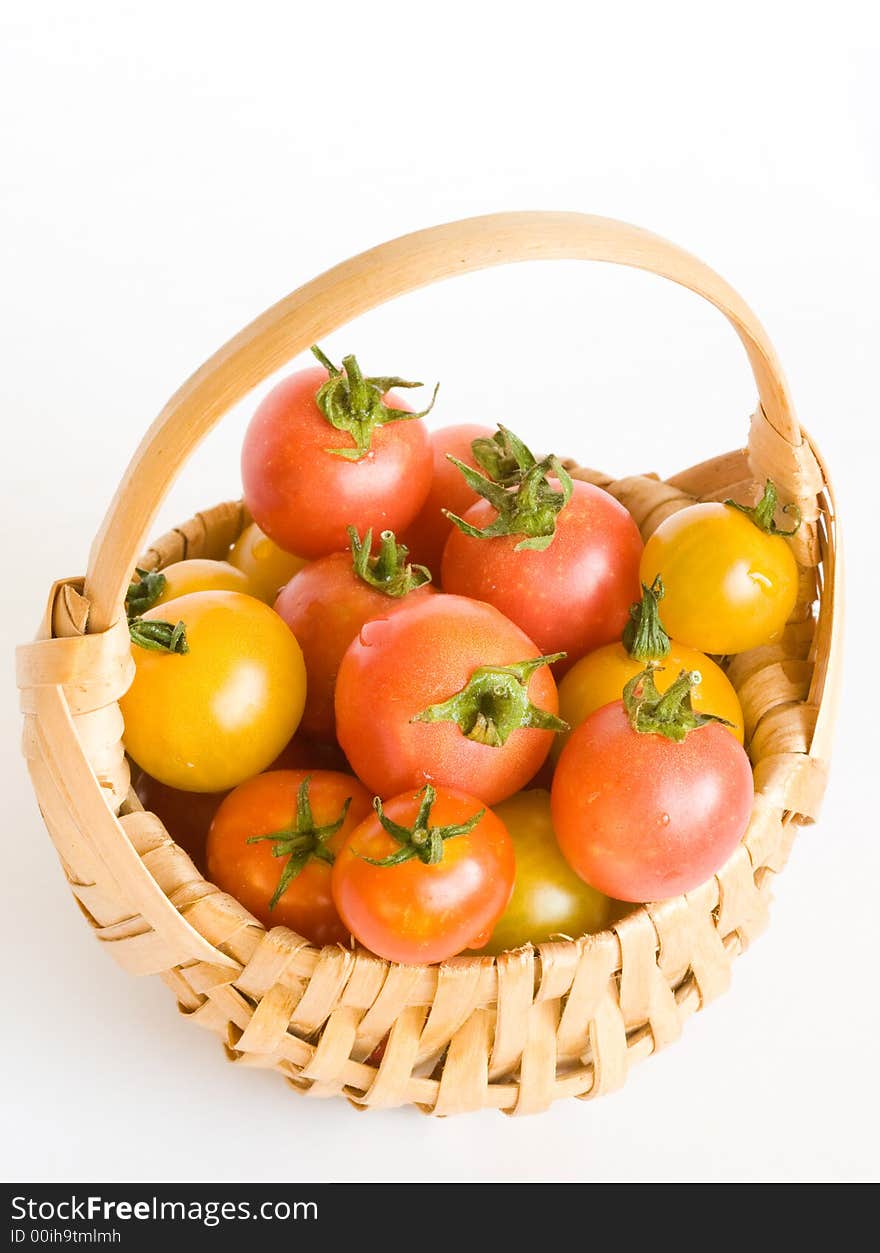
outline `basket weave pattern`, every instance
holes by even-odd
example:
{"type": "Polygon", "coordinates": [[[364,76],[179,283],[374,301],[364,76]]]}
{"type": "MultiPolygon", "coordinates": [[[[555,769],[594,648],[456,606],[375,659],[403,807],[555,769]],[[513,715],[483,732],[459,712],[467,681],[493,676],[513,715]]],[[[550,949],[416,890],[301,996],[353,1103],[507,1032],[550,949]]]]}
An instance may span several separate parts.
{"type": "MultiPolygon", "coordinates": [[[[418,284],[411,273],[398,273],[395,281],[308,321],[301,290],[240,335],[181,391],[145,441],[93,551],[89,577],[55,584],[37,641],[19,649],[18,674],[25,717],[24,748],[42,811],[74,895],[99,941],[129,973],[162,975],[186,1016],[220,1035],[236,1064],[276,1068],[298,1089],[314,1096],[345,1095],[361,1107],[413,1104],[438,1116],[490,1107],[517,1114],[538,1112],[562,1096],[593,1097],[621,1086],[630,1065],[676,1040],[686,1019],[728,986],[732,961],[765,926],[773,875],[783,869],[799,824],[815,818],[825,784],[839,638],[834,608],[835,556],[833,504],[819,457],[800,427],[771,410],[788,396],[770,348],[759,341],[770,371],[749,351],[762,400],[751,422],[748,449],[723,455],[664,481],[648,474],[617,480],[574,466],[573,475],[602,486],[628,507],[646,539],[665,517],[695,500],[754,499],[754,482],[773,477],[783,501],[797,503],[805,520],[793,543],[802,575],[798,604],[780,641],[733,658],[727,670],[742,703],[756,790],[752,819],[741,846],[713,879],[686,896],[640,907],[603,934],[524,948],[495,958],[458,958],[438,966],[396,966],[359,949],[317,948],[284,927],[267,931],[233,899],[208,882],[131,790],[117,701],[131,681],[133,665],[121,598],[138,538],[155,510],[156,486],[149,501],[132,497],[132,484],[150,456],[162,452],[172,474],[201,432],[172,447],[183,406],[200,404],[206,430],[236,398],[300,347],[371,305],[418,284]],[[296,333],[277,345],[271,336],[296,302],[296,333]],[[260,361],[249,377],[239,354],[253,349],[260,332],[260,361]],[[222,371],[234,368],[242,380],[231,390],[222,371]],[[204,392],[212,386],[220,397],[212,411],[204,392]]],[[[450,251],[468,258],[467,269],[496,261],[477,255],[489,230],[522,230],[501,260],[523,255],[586,256],[644,266],[705,292],[706,285],[650,259],[603,255],[596,236],[620,237],[633,229],[573,215],[509,215],[459,224],[450,251]],[[531,243],[539,226],[553,246],[537,254],[531,243]],[[572,243],[579,222],[588,238],[572,243]]],[[[223,557],[248,520],[240,502],[210,508],[156,542],[137,563],[153,569],[190,556],[223,557]]],[[[456,271],[434,263],[447,226],[364,255],[394,271],[394,247],[419,239],[422,247],[421,283],[456,271]]],[[[724,310],[749,346],[724,284],[724,310]]]]}

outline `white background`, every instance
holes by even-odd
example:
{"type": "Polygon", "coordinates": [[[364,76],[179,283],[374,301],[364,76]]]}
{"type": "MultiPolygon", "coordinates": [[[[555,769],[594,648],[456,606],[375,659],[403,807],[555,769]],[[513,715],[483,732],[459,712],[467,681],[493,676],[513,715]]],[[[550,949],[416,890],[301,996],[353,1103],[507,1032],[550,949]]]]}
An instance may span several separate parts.
{"type": "MultiPolygon", "coordinates": [[[[53,3],[4,6],[0,71],[0,184],[3,609],[3,1023],[0,1072],[5,1110],[0,1169],[11,1180],[661,1180],[864,1179],[878,1176],[877,777],[876,619],[880,169],[877,31],[870,3],[690,5],[320,3],[53,3]],[[802,417],[834,468],[847,540],[849,599],[848,673],[833,776],[821,824],[803,833],[777,886],[772,928],[736,965],[732,992],[690,1022],[680,1043],[635,1070],[623,1092],[594,1104],[568,1102],[535,1119],[513,1120],[491,1113],[433,1122],[412,1111],[358,1114],[345,1103],[304,1101],[273,1075],[229,1068],[215,1039],[184,1022],[159,980],[131,980],[97,949],[68,892],[20,762],[11,645],[31,635],[51,580],[83,571],[90,539],[140,433],[184,377],[253,315],[331,263],[402,231],[478,212],[532,207],[583,209],[634,221],[682,243],[724,273],[757,309],[781,352],[802,417]]],[[[742,350],[721,317],[690,294],[638,273],[551,263],[480,274],[406,298],[332,337],[332,354],[355,348],[369,370],[443,380],[436,422],[504,420],[521,433],[614,472],[673,471],[743,442],[754,391],[742,350]]],[[[252,398],[204,444],[161,511],[160,529],[238,491],[237,452],[252,398]]]]}

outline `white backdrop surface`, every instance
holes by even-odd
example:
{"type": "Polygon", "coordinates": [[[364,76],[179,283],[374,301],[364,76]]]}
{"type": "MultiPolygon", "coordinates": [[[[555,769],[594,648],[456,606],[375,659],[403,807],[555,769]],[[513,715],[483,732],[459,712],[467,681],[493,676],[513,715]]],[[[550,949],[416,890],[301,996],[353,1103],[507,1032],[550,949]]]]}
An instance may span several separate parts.
{"type": "MultiPolygon", "coordinates": [[[[5,8],[0,23],[0,286],[4,681],[2,794],[5,813],[0,899],[5,965],[0,1077],[8,1133],[0,1146],[0,1174],[11,1180],[660,1180],[865,1179],[878,1177],[876,886],[880,864],[875,803],[877,555],[880,119],[875,6],[742,3],[726,11],[708,5],[414,4],[153,3],[51,1],[5,8]],[[720,270],[756,308],[781,352],[803,420],[825,453],[837,479],[849,564],[848,671],[832,781],[821,823],[803,833],[777,886],[772,927],[735,966],[732,991],[690,1022],[680,1043],[634,1071],[624,1091],[594,1104],[571,1102],[524,1121],[487,1113],[430,1123],[413,1111],[358,1114],[344,1103],[301,1100],[274,1075],[229,1068],[215,1039],[187,1024],[158,980],[131,980],[98,951],[68,892],[20,762],[11,647],[31,634],[52,579],[83,571],[90,540],[129,455],[168,395],[214,348],[268,304],[335,261],[406,230],[470,214],[510,208],[567,208],[618,216],[673,238],[720,270]]],[[[743,442],[754,392],[744,355],[724,319],[690,294],[639,273],[550,262],[475,275],[407,297],[333,336],[324,347],[335,357],[355,348],[367,368],[443,382],[432,423],[503,420],[524,436],[616,473],[675,470],[743,442]]],[[[238,450],[253,396],[206,441],[162,507],[158,530],[238,491],[238,450]]]]}

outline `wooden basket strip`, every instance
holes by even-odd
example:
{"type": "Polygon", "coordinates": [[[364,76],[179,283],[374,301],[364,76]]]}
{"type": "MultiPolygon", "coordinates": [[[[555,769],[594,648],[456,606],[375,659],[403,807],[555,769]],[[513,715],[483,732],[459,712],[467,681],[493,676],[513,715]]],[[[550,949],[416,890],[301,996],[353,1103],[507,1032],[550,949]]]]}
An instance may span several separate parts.
{"type": "Polygon", "coordinates": [[[686,944],[692,973],[704,1005],[728,989],[731,976],[731,955],[716,927],[714,912],[721,898],[717,877],[686,895],[689,905],[686,926],[687,933],[686,944]]]}
{"type": "Polygon", "coordinates": [[[748,847],[742,844],[717,875],[719,890],[719,901],[716,912],[716,925],[718,934],[724,938],[736,933],[742,951],[765,929],[769,919],[770,891],[770,877],[764,879],[761,884],[756,882],[753,866],[748,847]]]}
{"type": "Polygon", "coordinates": [[[482,971],[493,964],[491,958],[453,960],[443,964],[439,967],[437,988],[419,1044],[417,1062],[421,1063],[437,1056],[447,1045],[480,1005],[482,971]]]}
{"type": "Polygon", "coordinates": [[[302,997],[302,993],[276,983],[263,994],[237,1046],[240,1052],[250,1054],[277,1054],[281,1041],[287,1033],[293,1016],[302,997]]]}
{"type": "Polygon", "coordinates": [[[275,983],[280,983],[292,965],[298,951],[309,947],[306,941],[287,928],[275,927],[264,933],[249,960],[236,980],[237,985],[246,995],[259,1000],[275,983]]]}
{"type": "MultiPolygon", "coordinates": [[[[572,984],[578,967],[579,953],[577,947],[571,943],[570,939],[560,939],[542,943],[537,946],[539,981],[534,1000],[538,1002],[545,1000],[559,1000],[568,994],[572,984]]],[[[609,942],[615,943],[613,933],[609,933],[609,942]]]]}
{"type": "Polygon", "coordinates": [[[489,1084],[489,1072],[488,1059],[490,1054],[494,1015],[483,1008],[473,1011],[451,1038],[441,1073],[434,1106],[420,1107],[438,1116],[444,1116],[475,1111],[485,1107],[489,1084]]]}
{"type": "Polygon", "coordinates": [[[606,988],[614,978],[619,967],[620,948],[616,937],[609,932],[594,936],[589,936],[576,942],[577,965],[571,987],[562,1008],[558,1029],[558,1054],[564,1060],[582,1057],[589,1043],[589,1024],[595,1017],[606,988]]]}
{"type": "Polygon", "coordinates": [[[336,946],[324,948],[303,995],[290,1019],[290,1029],[301,1036],[310,1036],[320,1028],[329,1016],[340,998],[352,970],[354,959],[350,950],[336,946]]]}
{"type": "Polygon", "coordinates": [[[528,1024],[526,1042],[521,1058],[518,1078],[519,1084],[519,1093],[514,1112],[518,1114],[538,1113],[549,1107],[555,1096],[557,1055],[556,1037],[560,1016],[560,1004],[558,1000],[547,1000],[533,1003],[528,1012],[528,1024]]]}
{"type": "Polygon", "coordinates": [[[318,1041],[311,1059],[301,1072],[301,1077],[312,1082],[311,1094],[325,1096],[341,1093],[345,1085],[344,1072],[354,1049],[360,1015],[358,1011],[348,1006],[340,1006],[332,1012],[318,1041]]]}
{"type": "Polygon", "coordinates": [[[656,961],[659,942],[652,920],[645,911],[635,911],[615,925],[621,951],[619,998],[620,1007],[626,1031],[635,1031],[647,1022],[653,1035],[655,1051],[678,1038],[681,1031],[681,1023],[673,992],[661,974],[656,961]]]}
{"type": "Polygon", "coordinates": [[[621,1088],[626,1079],[629,1063],[626,1028],[619,1004],[617,982],[612,978],[605,986],[589,1023],[589,1048],[593,1072],[591,1086],[579,1095],[583,1098],[593,1098],[621,1088]]]}
{"type": "Polygon", "coordinates": [[[531,946],[503,954],[496,959],[497,979],[497,998],[494,1037],[489,1062],[489,1078],[493,1080],[512,1072],[519,1062],[527,1041],[530,1008],[533,1002],[535,985],[535,954],[531,946]]]}
{"type": "Polygon", "coordinates": [[[402,1011],[408,1004],[423,1008],[427,1002],[415,991],[420,980],[419,967],[393,965],[386,967],[385,977],[373,1003],[366,1012],[359,1025],[356,1045],[359,1059],[366,1059],[383,1040],[402,1011]]]}
{"type": "Polygon", "coordinates": [[[372,1108],[385,1108],[407,1103],[407,1089],[418,1054],[418,1047],[426,1015],[426,1009],[422,1006],[405,1006],[391,1025],[383,1055],[371,1084],[362,1099],[362,1103],[372,1108]]]}

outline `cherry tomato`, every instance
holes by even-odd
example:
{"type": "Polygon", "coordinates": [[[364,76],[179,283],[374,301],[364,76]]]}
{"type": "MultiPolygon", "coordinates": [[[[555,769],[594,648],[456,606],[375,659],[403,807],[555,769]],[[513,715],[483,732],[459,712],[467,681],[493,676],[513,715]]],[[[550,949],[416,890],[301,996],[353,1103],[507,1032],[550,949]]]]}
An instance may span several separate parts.
{"type": "Polygon", "coordinates": [[[521,788],[535,773],[549,751],[554,729],[559,727],[555,681],[531,640],[492,606],[443,594],[424,598],[391,616],[367,623],[345,653],[338,674],[335,705],[338,740],[356,773],[374,792],[386,797],[431,782],[477,795],[490,805],[521,788]]]}
{"type": "MultiPolygon", "coordinates": [[[[737,740],[717,721],[694,727],[679,743],[662,733],[636,730],[630,721],[648,709],[643,726],[656,725],[657,701],[626,707],[623,701],[601,707],[573,732],[557,766],[552,789],[552,819],[562,853],[576,873],[599,890],[622,900],[638,902],[662,899],[684,893],[702,884],[724,864],[746,832],[753,799],[753,780],[748,758],[737,740]]],[[[681,694],[694,678],[685,673],[676,681],[681,694]]]]}
{"type": "Polygon", "coordinates": [[[308,678],[308,688],[302,726],[304,733],[322,741],[335,740],[334,695],[337,675],[343,655],[364,624],[374,618],[387,617],[435,590],[425,581],[429,572],[406,564],[406,548],[397,546],[393,532],[384,532],[379,555],[370,559],[369,538],[362,544],[354,535],[354,552],[334,553],[307,565],[279,594],[274,608],[293,631],[303,651],[308,678]]]}
{"type": "Polygon", "coordinates": [[[211,792],[225,790],[266,768],[284,748],[298,726],[305,700],[306,675],[301,650],[289,628],[267,605],[241,593],[204,591],[189,594],[148,611],[134,623],[133,638],[183,621],[187,651],[182,654],[131,644],[136,667],[135,678],[120,703],[125,725],[124,739],[127,752],[141,768],[165,784],[188,791],[211,792]]]}
{"type": "MultiPolygon", "coordinates": [[[[175,842],[187,852],[201,872],[205,872],[205,845],[210,824],[218,807],[229,792],[203,793],[184,791],[169,787],[141,771],[134,785],[142,806],[159,817],[175,842]]],[[[271,765],[271,770],[335,771],[350,774],[350,769],[344,755],[337,745],[311,742],[298,732],[271,765]]]]}
{"type": "MultiPolygon", "coordinates": [[[[620,642],[604,646],[579,660],[565,677],[560,687],[560,705],[565,721],[576,727],[598,708],[621,698],[626,684],[637,676],[649,662],[653,665],[653,681],[662,694],[683,670],[700,672],[701,682],[692,690],[691,701],[697,712],[710,713],[725,720],[740,743],[744,737],[743,714],[735,691],[721,668],[704,654],[670,640],[661,619],[660,603],[665,597],[665,587],[658,575],[651,585],[643,584],[641,601],[630,606],[630,619],[620,642]]],[[[553,747],[553,754],[558,757],[568,737],[559,736],[553,747]]]]}
{"type": "MultiPolygon", "coordinates": [[[[564,652],[568,655],[556,670],[561,673],[587,652],[620,637],[627,620],[629,607],[639,594],[638,566],[642,551],[641,537],[631,516],[612,496],[589,483],[574,481],[570,500],[557,513],[555,531],[545,549],[517,549],[525,537],[522,533],[501,534],[483,539],[454,528],[446,544],[440,573],[444,590],[490,603],[521,627],[543,652],[564,652]]],[[[462,520],[476,531],[491,527],[498,517],[498,509],[486,499],[468,509],[462,520]]],[[[550,477],[549,485],[558,487],[558,481],[550,477]]]]}
{"type": "Polygon", "coordinates": [[[513,844],[516,863],[516,878],[510,902],[498,921],[483,951],[494,955],[527,944],[538,944],[558,936],[574,938],[603,930],[623,912],[624,907],[590,886],[575,874],[561,854],[552,825],[549,791],[536,789],[519,793],[496,805],[494,812],[507,828],[513,844]]]}
{"type": "Polygon", "coordinates": [[[165,580],[165,585],[155,603],[162,604],[192,592],[210,590],[238,591],[249,595],[250,589],[246,576],[228,562],[198,558],[173,563],[160,571],[165,580]]]}
{"type": "MultiPolygon", "coordinates": [[[[581,658],[562,680],[559,686],[560,716],[573,728],[579,726],[593,712],[604,705],[620,700],[625,684],[644,668],[644,663],[630,656],[623,643],[607,645],[581,658]]],[[[730,723],[730,731],[741,744],[744,738],[743,714],[736,692],[723,670],[704,654],[673,641],[668,654],[661,662],[662,669],[655,672],[657,686],[661,693],[667,690],[683,669],[701,673],[702,681],[694,690],[693,698],[694,708],[700,712],[712,713],[730,723]]],[[[552,750],[558,756],[564,747],[568,734],[558,736],[552,750]]]]}
{"type": "Polygon", "coordinates": [[[209,828],[217,809],[227,793],[223,792],[211,792],[199,793],[184,791],[169,787],[142,771],[134,784],[135,790],[144,808],[158,816],[172,838],[191,858],[201,873],[205,872],[205,845],[209,828]]]}
{"type": "Polygon", "coordinates": [[[363,380],[353,357],[345,358],[346,374],[330,374],[322,367],[303,370],[282,381],[261,401],[247,430],[242,453],[242,472],[245,502],[258,526],[283,549],[312,559],[347,547],[347,525],[354,525],[361,534],[368,529],[400,531],[414,519],[426,499],[431,484],[432,460],[427,431],[418,417],[390,421],[392,414],[412,412],[388,387],[402,385],[401,380],[363,380]],[[319,400],[341,425],[335,428],[319,405],[319,400]],[[335,389],[329,396],[324,387],[332,383],[335,389]]]}
{"type": "Polygon", "coordinates": [[[780,635],[797,601],[799,569],[783,534],[767,532],[734,506],[714,502],[693,505],[665,519],[648,540],[641,563],[641,579],[648,584],[660,573],[666,590],[662,613],[669,633],[682,643],[714,655],[733,654],[769,643],[780,635]]]}
{"type": "Polygon", "coordinates": [[[477,799],[456,791],[428,786],[424,790],[395,797],[356,827],[337,856],[332,875],[332,893],[338,912],[357,940],[380,957],[403,963],[431,963],[445,960],[467,948],[483,944],[510,899],[515,870],[513,846],[503,823],[477,799]]]}
{"type": "Polygon", "coordinates": [[[236,787],[221,804],[212,822],[207,843],[208,876],[217,886],[234,897],[266,927],[287,926],[316,945],[349,943],[349,932],[338,916],[331,893],[332,860],[346,839],[371,811],[370,798],[360,783],[352,776],[330,771],[281,770],[261,774],[236,787]]]}
{"type": "Polygon", "coordinates": [[[443,550],[453,525],[441,510],[447,509],[459,515],[464,512],[479,499],[457,468],[447,457],[448,452],[472,467],[478,467],[471,446],[474,440],[491,438],[492,433],[489,428],[475,424],[459,424],[435,430],[429,437],[433,456],[433,476],[428,496],[420,512],[401,538],[408,547],[413,560],[426,566],[438,580],[443,550]]]}
{"type": "Polygon", "coordinates": [[[256,523],[252,523],[242,531],[229,554],[229,563],[244,573],[248,581],[250,594],[269,604],[273,603],[282,587],[306,564],[305,559],[281,549],[260,530],[256,523]]]}
{"type": "Polygon", "coordinates": [[[149,571],[138,568],[136,572],[138,577],[129,587],[126,599],[126,609],[129,617],[141,615],[155,606],[196,591],[217,590],[237,591],[248,595],[249,589],[248,582],[244,575],[227,562],[200,558],[194,558],[173,563],[161,570],[149,571]]]}

